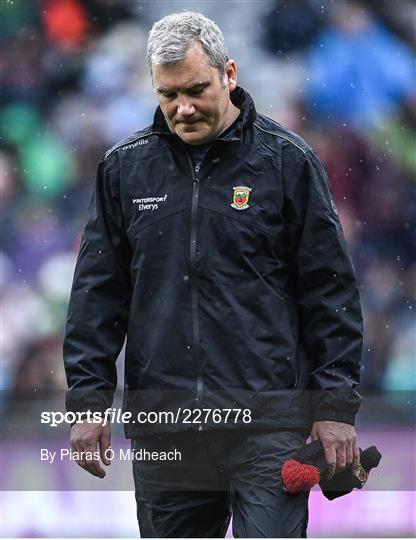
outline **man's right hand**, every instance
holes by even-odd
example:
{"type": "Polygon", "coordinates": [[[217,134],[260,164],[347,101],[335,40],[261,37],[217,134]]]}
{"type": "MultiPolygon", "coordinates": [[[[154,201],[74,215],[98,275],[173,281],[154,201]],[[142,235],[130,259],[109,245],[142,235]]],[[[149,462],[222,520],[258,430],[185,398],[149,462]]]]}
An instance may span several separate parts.
{"type": "Polygon", "coordinates": [[[108,422],[104,425],[86,421],[84,421],[74,424],[71,429],[71,435],[70,439],[72,451],[78,453],[79,458],[75,460],[81,467],[93,475],[103,479],[107,473],[101,466],[100,461],[95,453],[98,452],[104,465],[109,466],[112,462],[105,457],[105,451],[110,448],[111,442],[111,433],[110,426],[108,422]]]}

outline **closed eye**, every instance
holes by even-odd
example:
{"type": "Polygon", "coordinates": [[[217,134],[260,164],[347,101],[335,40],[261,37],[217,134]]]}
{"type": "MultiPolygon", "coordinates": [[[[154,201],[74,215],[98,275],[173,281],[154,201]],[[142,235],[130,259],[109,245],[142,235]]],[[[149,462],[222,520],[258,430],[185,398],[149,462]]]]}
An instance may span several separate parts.
{"type": "Polygon", "coordinates": [[[202,93],[204,91],[205,87],[199,87],[197,88],[191,88],[189,91],[190,94],[193,95],[198,95],[202,93]]]}
{"type": "MultiPolygon", "coordinates": [[[[197,96],[202,94],[209,84],[210,83],[205,83],[203,84],[199,84],[186,89],[183,91],[192,96],[197,96]]],[[[170,92],[165,89],[160,88],[162,89],[158,89],[158,93],[167,99],[173,99],[177,97],[177,93],[175,92],[170,92]]]]}

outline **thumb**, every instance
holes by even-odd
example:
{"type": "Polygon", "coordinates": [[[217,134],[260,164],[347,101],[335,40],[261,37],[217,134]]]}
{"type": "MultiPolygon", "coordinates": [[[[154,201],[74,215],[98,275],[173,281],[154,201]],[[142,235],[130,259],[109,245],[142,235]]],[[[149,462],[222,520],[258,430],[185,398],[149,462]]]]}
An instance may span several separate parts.
{"type": "Polygon", "coordinates": [[[100,455],[103,463],[107,466],[111,465],[111,460],[107,457],[106,456],[106,450],[108,450],[111,446],[111,434],[110,427],[106,424],[103,428],[99,442],[100,451],[100,455]]]}

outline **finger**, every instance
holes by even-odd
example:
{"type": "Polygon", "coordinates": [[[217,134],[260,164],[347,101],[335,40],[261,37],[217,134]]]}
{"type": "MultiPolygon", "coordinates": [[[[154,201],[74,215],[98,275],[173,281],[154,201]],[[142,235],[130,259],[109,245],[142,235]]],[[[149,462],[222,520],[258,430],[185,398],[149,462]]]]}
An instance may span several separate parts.
{"type": "Polygon", "coordinates": [[[76,463],[82,468],[91,474],[98,477],[102,478],[105,476],[105,472],[100,466],[97,459],[94,459],[94,452],[96,452],[96,448],[97,442],[92,440],[84,439],[75,439],[71,444],[75,452],[77,457],[75,459],[76,463]]]}
{"type": "Polygon", "coordinates": [[[101,471],[95,467],[91,466],[88,462],[84,461],[82,466],[78,463],[85,471],[86,471],[92,475],[100,478],[104,478],[106,474],[104,470],[102,468],[101,471]]]}
{"type": "Polygon", "coordinates": [[[325,475],[328,480],[332,479],[335,473],[336,469],[336,465],[334,464],[330,464],[328,467],[327,472],[326,470],[326,475],[325,475]]]}
{"type": "Polygon", "coordinates": [[[337,457],[335,473],[336,474],[346,468],[346,447],[345,445],[341,445],[337,448],[336,453],[337,457]]]}
{"type": "Polygon", "coordinates": [[[96,464],[94,465],[86,464],[84,468],[87,471],[92,475],[100,478],[104,478],[106,476],[106,472],[100,466],[96,464]]]}
{"type": "Polygon", "coordinates": [[[348,444],[346,448],[346,466],[348,467],[352,464],[354,456],[353,451],[353,446],[352,444],[348,444]]]}
{"type": "Polygon", "coordinates": [[[71,448],[75,456],[74,460],[81,468],[85,469],[85,462],[83,458],[84,455],[80,440],[74,439],[76,440],[71,440],[71,448]]]}
{"type": "Polygon", "coordinates": [[[336,449],[334,445],[329,445],[331,446],[324,447],[325,453],[325,458],[329,468],[327,472],[327,478],[331,479],[335,472],[335,469],[337,461],[336,449]]]}
{"type": "Polygon", "coordinates": [[[355,440],[353,444],[353,458],[352,469],[355,470],[357,469],[360,463],[360,452],[357,439],[355,440]]]}
{"type": "Polygon", "coordinates": [[[85,462],[88,468],[88,471],[95,476],[102,478],[104,477],[106,473],[100,464],[99,458],[99,454],[97,450],[97,442],[94,441],[89,443],[85,448],[85,462]]]}
{"type": "Polygon", "coordinates": [[[84,468],[89,472],[95,476],[102,478],[106,475],[106,473],[102,467],[101,468],[100,463],[97,459],[93,459],[91,460],[87,459],[85,462],[85,466],[84,468]]]}
{"type": "Polygon", "coordinates": [[[99,443],[100,455],[101,459],[106,466],[108,466],[111,464],[111,460],[107,457],[106,456],[105,452],[111,447],[111,433],[110,429],[105,426],[102,432],[101,437],[99,443]]]}
{"type": "Polygon", "coordinates": [[[78,460],[75,460],[78,466],[82,468],[82,469],[88,471],[86,472],[90,472],[88,465],[86,464],[85,460],[81,459],[76,459],[78,460]]]}

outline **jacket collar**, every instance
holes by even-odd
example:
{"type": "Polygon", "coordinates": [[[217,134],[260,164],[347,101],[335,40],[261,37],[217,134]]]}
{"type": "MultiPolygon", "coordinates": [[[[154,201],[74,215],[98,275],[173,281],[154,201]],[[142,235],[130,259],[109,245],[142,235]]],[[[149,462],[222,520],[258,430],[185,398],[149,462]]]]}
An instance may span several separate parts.
{"type": "MultiPolygon", "coordinates": [[[[234,105],[243,111],[243,112],[238,121],[235,133],[234,138],[241,139],[242,134],[246,129],[252,125],[256,118],[257,114],[253,100],[249,93],[241,87],[237,86],[235,90],[230,95],[230,99],[234,105]]],[[[155,132],[168,135],[177,135],[170,131],[159,105],[155,112],[152,130],[155,132]]]]}

